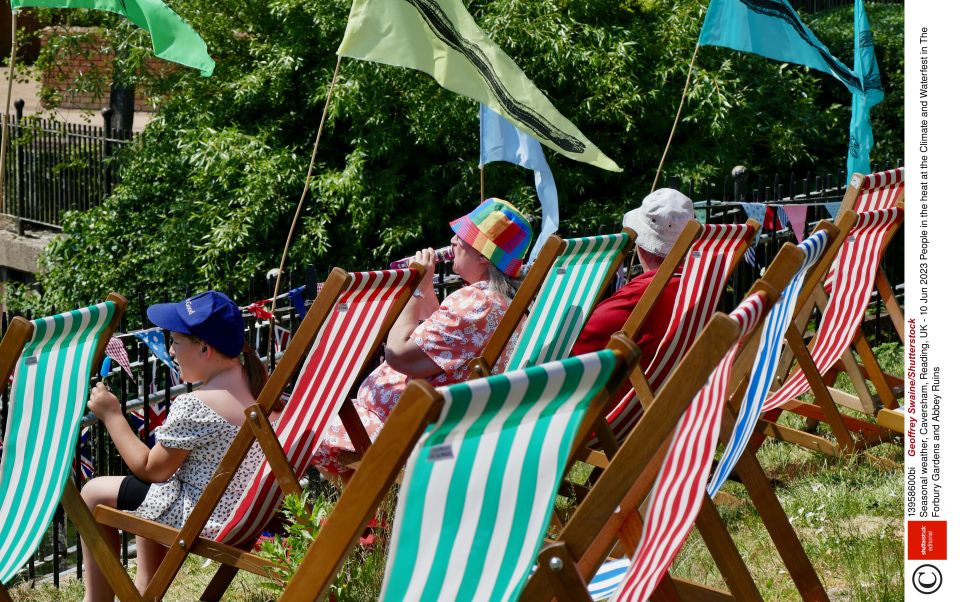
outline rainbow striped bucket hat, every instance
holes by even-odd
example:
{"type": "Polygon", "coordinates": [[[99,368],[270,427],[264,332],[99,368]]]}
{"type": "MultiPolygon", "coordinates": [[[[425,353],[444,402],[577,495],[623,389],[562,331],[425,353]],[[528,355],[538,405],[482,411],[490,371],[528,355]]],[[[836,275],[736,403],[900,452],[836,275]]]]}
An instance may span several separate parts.
{"type": "Polygon", "coordinates": [[[520,275],[523,258],[530,244],[532,236],[532,229],[526,218],[511,204],[498,198],[488,198],[470,213],[451,222],[450,225],[454,233],[486,257],[507,276],[514,278],[520,275]]]}

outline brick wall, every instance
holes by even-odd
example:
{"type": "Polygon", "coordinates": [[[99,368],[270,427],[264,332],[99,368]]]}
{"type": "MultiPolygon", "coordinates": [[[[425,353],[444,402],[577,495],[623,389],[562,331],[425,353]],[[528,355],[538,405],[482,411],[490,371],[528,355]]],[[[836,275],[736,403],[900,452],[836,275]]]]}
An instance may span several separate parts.
{"type": "MultiPolygon", "coordinates": [[[[43,71],[41,81],[45,94],[56,93],[61,99],[59,104],[60,108],[98,110],[109,105],[109,94],[114,54],[112,50],[104,51],[102,43],[96,35],[96,30],[85,28],[71,28],[71,33],[90,31],[95,34],[72,49],[64,50],[53,65],[43,71]],[[84,89],[76,82],[82,73],[88,76],[86,86],[93,89],[84,89]],[[98,84],[91,87],[90,82],[98,84]]],[[[170,63],[151,56],[145,62],[146,69],[152,73],[161,73],[175,67],[170,63]]],[[[156,108],[145,99],[139,87],[135,92],[135,111],[152,111],[156,108]]],[[[47,47],[50,37],[61,34],[62,28],[45,28],[41,33],[41,44],[47,47]]]]}

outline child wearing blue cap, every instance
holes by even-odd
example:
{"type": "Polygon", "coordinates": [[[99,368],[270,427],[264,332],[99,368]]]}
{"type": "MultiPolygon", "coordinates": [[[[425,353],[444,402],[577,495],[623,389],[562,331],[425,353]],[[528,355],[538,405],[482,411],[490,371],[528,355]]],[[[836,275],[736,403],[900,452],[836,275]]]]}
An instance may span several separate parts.
{"type": "MultiPolygon", "coordinates": [[[[244,421],[244,410],[254,403],[266,380],[266,368],[245,341],[241,311],[229,297],[217,291],[208,291],[180,302],[151,305],[146,314],[153,324],[171,332],[170,356],[177,362],[183,381],[204,383],[197,391],[180,395],[172,402],[166,421],[154,431],[156,444],[151,448],[144,444],[131,429],[116,398],[102,382],[92,390],[88,406],[105,425],[121,456],[133,474],[125,477],[107,476],[93,479],[82,489],[82,496],[92,511],[100,503],[178,528],[185,522],[244,421]]],[[[205,537],[215,536],[250,481],[263,454],[256,445],[241,466],[203,531],[205,537]]],[[[137,537],[137,563],[136,586],[143,593],[167,549],[151,540],[137,537]]],[[[113,593],[96,564],[89,561],[84,576],[87,601],[113,600],[113,593]]],[[[118,534],[113,530],[109,534],[115,546],[119,544],[118,534]]],[[[93,559],[84,543],[84,558],[93,559]]]]}

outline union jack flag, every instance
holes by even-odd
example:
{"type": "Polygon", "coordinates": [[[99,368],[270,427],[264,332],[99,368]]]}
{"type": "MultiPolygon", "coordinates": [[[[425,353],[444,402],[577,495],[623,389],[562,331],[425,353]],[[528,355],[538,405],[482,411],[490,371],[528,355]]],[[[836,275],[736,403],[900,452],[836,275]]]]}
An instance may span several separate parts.
{"type": "Polygon", "coordinates": [[[289,344],[291,336],[291,331],[279,326],[275,326],[274,337],[274,348],[277,353],[283,353],[289,344]]]}
{"type": "Polygon", "coordinates": [[[92,457],[92,431],[91,427],[86,427],[81,430],[78,445],[78,452],[74,460],[74,470],[75,474],[79,463],[79,470],[81,478],[81,482],[88,480],[94,476],[95,472],[92,457]]]}
{"type": "Polygon", "coordinates": [[[148,404],[148,408],[147,421],[144,420],[144,416],[142,408],[131,411],[128,419],[133,429],[141,439],[151,447],[155,444],[154,431],[157,427],[163,424],[167,415],[167,404],[164,400],[159,402],[148,404]],[[149,428],[149,432],[145,432],[145,426],[149,428]]]}

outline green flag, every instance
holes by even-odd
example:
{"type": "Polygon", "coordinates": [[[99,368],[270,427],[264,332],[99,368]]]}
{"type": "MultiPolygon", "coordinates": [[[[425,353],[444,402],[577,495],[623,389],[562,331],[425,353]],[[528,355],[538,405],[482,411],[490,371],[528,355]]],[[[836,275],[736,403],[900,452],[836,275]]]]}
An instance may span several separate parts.
{"type": "Polygon", "coordinates": [[[215,64],[208,54],[206,44],[200,36],[170,8],[160,0],[11,0],[11,8],[15,9],[25,7],[64,8],[82,8],[109,11],[122,15],[150,34],[155,55],[163,59],[198,69],[204,77],[212,75],[215,64]]]}
{"type": "Polygon", "coordinates": [[[460,0],[354,0],[346,30],[337,54],[358,59],[417,69],[430,75],[444,88],[469,97],[489,107],[521,130],[533,136],[543,144],[570,158],[613,171],[622,170],[593,144],[567,119],[562,115],[511,59],[480,30],[460,0]]]}

